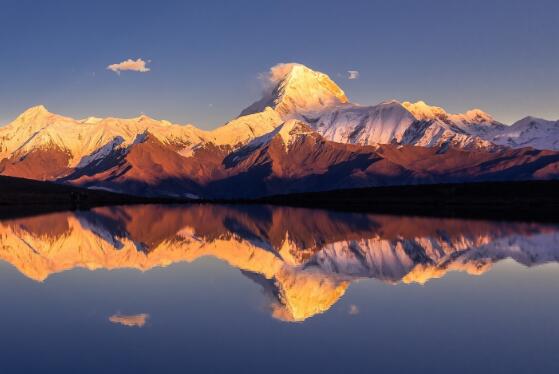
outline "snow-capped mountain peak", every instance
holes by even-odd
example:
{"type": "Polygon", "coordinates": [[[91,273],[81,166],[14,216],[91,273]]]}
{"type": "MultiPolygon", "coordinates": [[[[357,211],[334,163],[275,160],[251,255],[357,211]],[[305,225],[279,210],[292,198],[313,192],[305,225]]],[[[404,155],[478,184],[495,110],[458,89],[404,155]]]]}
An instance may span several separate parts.
{"type": "Polygon", "coordinates": [[[43,105],[38,105],[29,108],[22,113],[12,122],[0,130],[8,129],[17,134],[23,134],[25,133],[29,135],[58,123],[59,124],[66,124],[76,122],[72,118],[49,112],[47,108],[43,105]]]}
{"type": "Polygon", "coordinates": [[[381,144],[387,144],[400,141],[408,128],[416,120],[412,114],[398,102],[394,100],[388,100],[373,106],[363,106],[352,104],[343,105],[324,112],[322,116],[313,123],[313,127],[328,140],[344,143],[349,143],[366,145],[381,144]]]}
{"type": "Polygon", "coordinates": [[[464,113],[464,118],[472,122],[483,123],[488,123],[495,122],[495,121],[492,116],[485,112],[480,109],[474,108],[464,113]]]}
{"type": "Polygon", "coordinates": [[[435,106],[430,106],[424,101],[421,100],[414,103],[407,101],[403,102],[402,105],[415,116],[416,119],[421,120],[431,120],[448,116],[448,114],[443,108],[435,106]]]}
{"type": "Polygon", "coordinates": [[[305,117],[310,116],[327,108],[349,102],[343,90],[325,74],[311,69],[301,64],[292,63],[288,64],[280,64],[272,67],[269,73],[263,77],[266,86],[262,98],[241,112],[241,116],[263,111],[266,107],[270,107],[277,111],[284,119],[305,117]]]}
{"type": "Polygon", "coordinates": [[[137,135],[149,130],[161,141],[167,144],[176,144],[180,146],[185,146],[203,141],[207,135],[203,131],[191,126],[184,126],[174,125],[167,121],[159,121],[144,115],[132,119],[112,118],[106,118],[102,119],[91,117],[84,120],[77,120],[49,112],[43,105],[30,108],[17,117],[13,122],[0,129],[0,159],[20,157],[36,150],[50,150],[55,149],[68,154],[69,160],[68,166],[73,167],[87,163],[92,155],[99,155],[98,151],[102,149],[110,149],[114,138],[121,138],[123,146],[132,144],[137,135]]]}
{"type": "Polygon", "coordinates": [[[43,105],[37,105],[32,107],[31,107],[24,111],[20,116],[29,117],[35,116],[43,114],[48,114],[50,113],[47,108],[43,105]]]}
{"type": "Polygon", "coordinates": [[[22,113],[9,125],[13,128],[24,127],[28,128],[33,127],[33,128],[38,127],[44,126],[48,122],[52,122],[53,119],[59,119],[66,118],[49,112],[47,108],[43,105],[38,105],[29,108],[22,113]]]}
{"type": "Polygon", "coordinates": [[[414,103],[406,101],[401,104],[408,110],[419,120],[433,120],[438,119],[447,123],[451,122],[459,124],[468,123],[482,124],[485,123],[494,123],[495,121],[491,116],[480,109],[471,109],[464,113],[454,114],[446,112],[443,108],[436,106],[432,106],[421,100],[414,103]]]}
{"type": "Polygon", "coordinates": [[[531,127],[536,127],[539,125],[551,125],[557,122],[558,121],[552,121],[532,116],[526,116],[511,125],[511,128],[523,128],[533,126],[531,127]]]}
{"type": "Polygon", "coordinates": [[[538,149],[542,149],[559,150],[559,121],[551,121],[531,116],[527,116],[511,125],[506,127],[501,131],[495,134],[491,140],[497,144],[516,148],[529,146],[538,149]]]}
{"type": "MultiPolygon", "coordinates": [[[[490,141],[494,133],[503,130],[505,126],[480,109],[474,109],[458,114],[449,113],[440,107],[430,105],[423,101],[401,103],[395,100],[389,100],[373,106],[364,106],[350,103],[342,90],[327,75],[313,70],[301,64],[277,64],[262,78],[266,84],[262,99],[256,102],[243,111],[237,120],[248,119],[249,115],[261,114],[271,111],[276,112],[281,120],[271,126],[276,126],[290,119],[298,119],[308,124],[326,139],[337,142],[370,145],[398,143],[430,147],[449,146],[467,149],[492,149],[496,147],[490,141]]],[[[249,143],[251,138],[243,143],[249,143]]],[[[253,139],[260,135],[255,134],[253,139]]]]}
{"type": "Polygon", "coordinates": [[[291,119],[293,120],[289,120],[279,127],[278,131],[276,135],[280,137],[284,145],[287,151],[293,143],[302,136],[306,136],[315,133],[309,126],[302,122],[297,120],[291,119]]]}
{"type": "Polygon", "coordinates": [[[505,125],[494,120],[493,117],[480,109],[471,109],[464,113],[453,114],[446,111],[440,107],[430,105],[423,101],[418,101],[413,103],[407,101],[401,104],[413,114],[416,119],[423,121],[437,121],[453,129],[468,135],[480,137],[487,140],[490,133],[504,129],[505,125]]]}

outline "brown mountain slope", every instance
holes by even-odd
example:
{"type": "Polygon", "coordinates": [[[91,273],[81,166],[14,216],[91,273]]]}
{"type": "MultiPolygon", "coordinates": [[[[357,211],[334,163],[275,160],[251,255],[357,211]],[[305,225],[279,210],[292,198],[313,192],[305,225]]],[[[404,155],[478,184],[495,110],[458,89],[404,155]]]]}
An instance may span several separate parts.
{"type": "Polygon", "coordinates": [[[551,151],[540,151],[527,148],[521,149],[503,149],[493,152],[470,152],[453,148],[430,148],[410,146],[384,145],[376,147],[344,144],[327,141],[304,124],[296,121],[288,121],[272,136],[258,139],[226,157],[223,163],[228,177],[210,184],[209,190],[216,196],[252,197],[273,194],[328,190],[357,187],[436,183],[490,181],[495,180],[512,180],[549,179],[558,178],[559,153],[551,151]]]}
{"type": "Polygon", "coordinates": [[[74,172],[65,179],[73,184],[86,187],[100,187],[118,191],[125,191],[133,194],[151,196],[159,195],[188,197],[200,190],[199,185],[219,172],[219,165],[224,156],[221,149],[211,146],[201,149],[189,157],[185,157],[178,153],[174,148],[163,143],[147,132],[145,138],[122,153],[116,153],[104,160],[102,164],[74,172]]]}
{"type": "Polygon", "coordinates": [[[99,188],[145,196],[158,196],[220,198],[251,198],[269,195],[374,186],[507,180],[553,179],[559,177],[559,152],[528,149],[512,149],[502,148],[495,151],[466,151],[449,147],[424,147],[391,145],[367,146],[337,143],[326,140],[303,122],[291,120],[237,150],[209,143],[196,147],[189,152],[183,153],[172,144],[166,144],[147,131],[128,147],[116,147],[103,157],[90,163],[86,167],[70,169],[64,152],[30,155],[14,164],[3,162],[4,173],[49,179],[59,176],[58,180],[84,187],[99,188]]]}
{"type": "Polygon", "coordinates": [[[24,155],[20,156],[15,155],[9,158],[0,161],[0,174],[7,176],[11,176],[32,179],[53,181],[67,174],[73,170],[68,167],[70,157],[68,153],[56,146],[42,149],[36,149],[24,155]]]}

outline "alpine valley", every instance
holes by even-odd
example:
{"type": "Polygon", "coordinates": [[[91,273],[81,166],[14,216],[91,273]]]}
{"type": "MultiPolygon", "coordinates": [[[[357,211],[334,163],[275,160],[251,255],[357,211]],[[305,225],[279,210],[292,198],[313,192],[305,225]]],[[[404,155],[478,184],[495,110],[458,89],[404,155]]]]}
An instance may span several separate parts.
{"type": "Polygon", "coordinates": [[[452,114],[421,101],[415,103],[390,100],[373,106],[363,106],[350,102],[341,88],[326,75],[298,63],[275,65],[266,76],[267,84],[261,99],[241,111],[240,116],[211,131],[204,131],[192,125],[180,125],[144,116],[128,119],[94,117],[78,120],[51,113],[43,105],[30,108],[0,130],[0,174],[144,196],[167,196],[189,198],[250,198],[294,192],[308,192],[374,186],[492,181],[511,181],[559,178],[559,122],[527,117],[509,126],[498,122],[485,112],[475,108],[462,114],[452,114]]]}

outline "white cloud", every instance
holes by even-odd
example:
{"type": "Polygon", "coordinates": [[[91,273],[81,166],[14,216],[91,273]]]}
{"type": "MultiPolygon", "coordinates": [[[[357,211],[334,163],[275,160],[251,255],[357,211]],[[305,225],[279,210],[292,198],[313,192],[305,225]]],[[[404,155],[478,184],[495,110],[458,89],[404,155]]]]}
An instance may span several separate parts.
{"type": "Polygon", "coordinates": [[[294,66],[299,66],[302,64],[294,63],[279,63],[270,68],[269,72],[259,74],[258,78],[262,83],[265,92],[271,92],[281,80],[285,78],[285,76],[289,74],[294,66]]]}
{"type": "Polygon", "coordinates": [[[354,80],[359,78],[360,72],[356,70],[348,70],[348,79],[350,80],[354,80]]]}
{"type": "Polygon", "coordinates": [[[267,75],[267,80],[268,78],[271,82],[276,83],[280,81],[285,78],[286,75],[290,73],[294,66],[301,66],[301,64],[295,63],[280,63],[270,68],[270,70],[267,75]]]}
{"type": "Polygon", "coordinates": [[[147,62],[140,58],[136,60],[129,59],[116,64],[107,65],[107,69],[112,71],[118,74],[123,71],[129,71],[142,72],[142,73],[151,71],[146,65],[151,61],[147,61],[147,62]]]}

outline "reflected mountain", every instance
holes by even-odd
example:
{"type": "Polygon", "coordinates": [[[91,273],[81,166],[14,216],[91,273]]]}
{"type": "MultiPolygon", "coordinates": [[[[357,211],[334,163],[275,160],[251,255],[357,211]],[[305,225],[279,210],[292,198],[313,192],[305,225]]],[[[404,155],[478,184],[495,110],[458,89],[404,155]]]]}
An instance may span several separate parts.
{"type": "Polygon", "coordinates": [[[287,321],[301,321],[329,309],[345,292],[351,282],[364,278],[373,278],[389,283],[425,283],[434,278],[440,278],[450,271],[459,271],[474,275],[485,273],[498,261],[508,258],[527,266],[559,261],[559,226],[530,223],[514,223],[392,216],[264,206],[225,206],[211,205],[167,206],[148,205],[97,208],[87,211],[57,213],[0,222],[0,258],[16,267],[22,274],[36,281],[43,281],[53,274],[76,268],[85,268],[90,270],[131,268],[143,271],[180,262],[190,262],[208,256],[224,261],[261,286],[267,297],[271,313],[275,318],[287,321]]]}

